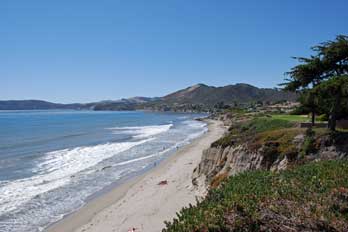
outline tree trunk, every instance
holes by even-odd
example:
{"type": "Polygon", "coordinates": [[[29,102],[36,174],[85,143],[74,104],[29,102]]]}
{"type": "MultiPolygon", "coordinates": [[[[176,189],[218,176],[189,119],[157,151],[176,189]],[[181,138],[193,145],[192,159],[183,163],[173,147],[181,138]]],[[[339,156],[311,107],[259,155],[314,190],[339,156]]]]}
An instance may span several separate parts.
{"type": "Polygon", "coordinates": [[[335,131],[336,129],[337,112],[337,108],[340,106],[341,100],[341,96],[342,95],[338,94],[337,93],[335,101],[333,105],[330,113],[329,124],[329,128],[331,131],[335,131]]]}
{"type": "Polygon", "coordinates": [[[335,131],[336,129],[336,117],[337,119],[336,114],[334,111],[331,115],[329,123],[329,128],[331,131],[335,131]]]}
{"type": "Polygon", "coordinates": [[[315,114],[314,110],[312,110],[311,115],[311,121],[313,127],[315,124],[315,114]]]}

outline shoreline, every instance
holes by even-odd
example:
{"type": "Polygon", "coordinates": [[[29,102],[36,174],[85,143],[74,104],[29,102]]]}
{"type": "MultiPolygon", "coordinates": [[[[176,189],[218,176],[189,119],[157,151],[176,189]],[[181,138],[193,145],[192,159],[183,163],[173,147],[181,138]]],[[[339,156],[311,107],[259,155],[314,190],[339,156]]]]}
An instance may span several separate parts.
{"type": "Polygon", "coordinates": [[[195,139],[189,144],[184,146],[164,160],[155,167],[141,175],[131,178],[88,202],[83,206],[72,213],[67,215],[44,230],[48,232],[58,232],[62,231],[66,232],[119,231],[126,231],[131,228],[136,228],[136,231],[159,231],[165,226],[164,221],[173,219],[178,211],[183,207],[196,202],[196,196],[201,196],[204,190],[192,187],[192,174],[193,170],[201,160],[202,151],[210,146],[211,143],[221,137],[224,131],[221,121],[209,120],[204,120],[208,125],[208,131],[201,136],[195,139]],[[166,182],[162,185],[158,185],[162,181],[166,182]]]}

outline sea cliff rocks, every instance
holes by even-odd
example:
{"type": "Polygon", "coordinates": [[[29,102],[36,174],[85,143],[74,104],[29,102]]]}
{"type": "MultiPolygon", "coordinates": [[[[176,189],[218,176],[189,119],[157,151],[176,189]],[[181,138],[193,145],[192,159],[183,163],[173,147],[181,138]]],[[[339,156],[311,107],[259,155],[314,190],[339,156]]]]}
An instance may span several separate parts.
{"type": "Polygon", "coordinates": [[[333,141],[331,137],[327,136],[316,138],[314,146],[316,151],[305,156],[301,153],[301,148],[303,145],[305,139],[305,135],[299,135],[294,138],[292,142],[297,149],[295,153],[284,155],[279,154],[278,149],[279,143],[275,142],[265,142],[260,148],[255,151],[251,150],[247,142],[246,143],[239,145],[224,147],[210,147],[203,152],[201,161],[194,171],[192,176],[194,185],[201,186],[210,186],[214,180],[224,177],[232,176],[244,171],[251,170],[267,170],[276,171],[283,170],[294,164],[299,163],[318,161],[323,160],[346,159],[348,155],[348,144],[344,143],[345,140],[339,138],[333,141]]]}

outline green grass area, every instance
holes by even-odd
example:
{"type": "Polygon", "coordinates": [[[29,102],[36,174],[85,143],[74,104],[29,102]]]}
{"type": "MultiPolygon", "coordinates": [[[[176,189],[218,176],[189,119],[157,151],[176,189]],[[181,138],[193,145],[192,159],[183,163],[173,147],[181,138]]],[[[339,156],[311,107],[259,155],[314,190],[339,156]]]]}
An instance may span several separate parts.
{"type": "Polygon", "coordinates": [[[273,120],[274,119],[277,119],[289,121],[294,122],[309,122],[310,120],[307,115],[296,115],[280,114],[276,114],[272,115],[273,120]]]}
{"type": "Polygon", "coordinates": [[[252,120],[248,123],[241,128],[243,128],[246,130],[247,130],[258,133],[268,131],[279,129],[288,128],[293,127],[294,125],[291,121],[282,119],[275,118],[261,117],[260,118],[256,118],[252,120]]]}
{"type": "Polygon", "coordinates": [[[240,114],[244,114],[248,112],[244,109],[238,108],[228,108],[230,109],[226,109],[225,112],[226,113],[231,112],[229,113],[240,114]]]}
{"type": "Polygon", "coordinates": [[[304,165],[288,170],[277,173],[266,171],[249,171],[227,179],[218,188],[212,189],[204,200],[197,203],[197,206],[190,206],[182,209],[175,219],[171,222],[165,222],[166,227],[162,232],[214,231],[218,232],[229,231],[260,231],[261,226],[264,231],[278,231],[280,226],[284,226],[282,231],[296,231],[300,230],[315,231],[343,231],[348,225],[348,161],[323,161],[304,165]]]}

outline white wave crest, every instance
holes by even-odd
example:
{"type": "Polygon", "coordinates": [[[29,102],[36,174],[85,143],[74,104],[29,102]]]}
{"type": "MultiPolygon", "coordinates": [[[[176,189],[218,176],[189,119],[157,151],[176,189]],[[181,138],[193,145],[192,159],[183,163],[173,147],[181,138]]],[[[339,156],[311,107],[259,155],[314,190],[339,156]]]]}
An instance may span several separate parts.
{"type": "Polygon", "coordinates": [[[191,127],[196,128],[202,128],[207,127],[207,124],[203,122],[195,120],[185,120],[187,121],[183,121],[182,123],[191,127]]]}
{"type": "Polygon", "coordinates": [[[153,139],[147,139],[135,142],[110,143],[93,146],[79,147],[71,149],[67,149],[50,152],[45,155],[42,161],[37,165],[36,170],[39,174],[30,178],[26,178],[13,181],[6,184],[0,188],[0,215],[7,212],[14,210],[21,205],[27,202],[31,199],[41,194],[64,185],[71,181],[71,177],[75,174],[96,165],[98,163],[119,153],[127,150],[133,147],[144,143],[153,139]]]}
{"type": "Polygon", "coordinates": [[[144,126],[124,127],[117,127],[109,128],[109,129],[114,130],[114,133],[122,133],[129,134],[133,135],[134,138],[145,138],[152,137],[159,134],[163,133],[169,130],[173,125],[174,124],[167,124],[163,125],[158,125],[144,126]]]}
{"type": "Polygon", "coordinates": [[[137,158],[125,161],[115,164],[114,166],[120,166],[136,162],[143,160],[144,160],[155,157],[160,156],[166,153],[167,152],[171,151],[170,150],[175,148],[175,146],[171,146],[173,147],[170,147],[160,152],[155,153],[147,156],[137,158]]]}

